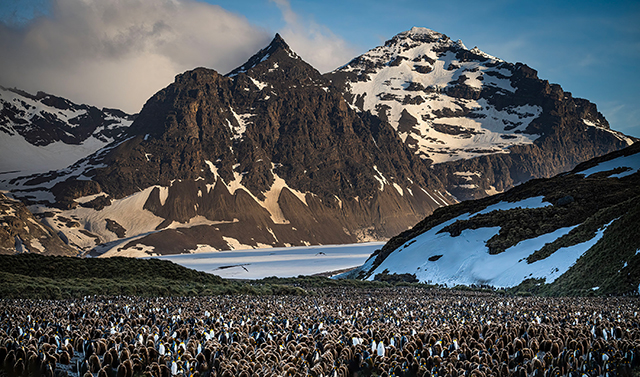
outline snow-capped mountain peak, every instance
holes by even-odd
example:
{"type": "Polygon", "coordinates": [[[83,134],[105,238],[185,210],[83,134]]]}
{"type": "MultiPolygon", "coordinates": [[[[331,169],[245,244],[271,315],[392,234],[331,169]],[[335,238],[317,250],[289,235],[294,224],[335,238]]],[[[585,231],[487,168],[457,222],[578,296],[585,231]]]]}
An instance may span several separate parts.
{"type": "Polygon", "coordinates": [[[468,50],[461,41],[454,42],[445,35],[425,28],[415,28],[397,35],[381,46],[377,47],[358,57],[333,74],[347,78],[345,85],[346,97],[361,110],[371,112],[390,122],[403,140],[420,157],[437,163],[488,154],[507,153],[510,146],[532,143],[539,135],[526,133],[527,126],[543,111],[540,107],[528,105],[499,108],[489,102],[492,96],[513,94],[517,89],[511,81],[513,67],[475,48],[468,50]]]}
{"type": "Polygon", "coordinates": [[[535,70],[521,63],[512,64],[484,52],[477,47],[469,49],[460,41],[454,41],[445,35],[426,28],[415,27],[393,37],[384,43],[355,58],[345,65],[327,75],[352,107],[388,122],[409,149],[449,181],[448,190],[462,200],[496,193],[534,176],[548,176],[573,167],[577,163],[601,153],[598,146],[587,151],[578,146],[567,148],[566,141],[588,137],[597,142],[614,143],[620,148],[626,146],[631,140],[609,129],[608,124],[594,104],[563,91],[560,86],[538,78],[535,70]],[[562,168],[558,165],[552,170],[541,172],[536,161],[540,158],[538,150],[543,143],[548,150],[568,152],[562,168]],[[518,162],[519,172],[512,171],[511,158],[518,162]],[[503,177],[506,170],[511,171],[505,180],[494,178],[503,177]]]}

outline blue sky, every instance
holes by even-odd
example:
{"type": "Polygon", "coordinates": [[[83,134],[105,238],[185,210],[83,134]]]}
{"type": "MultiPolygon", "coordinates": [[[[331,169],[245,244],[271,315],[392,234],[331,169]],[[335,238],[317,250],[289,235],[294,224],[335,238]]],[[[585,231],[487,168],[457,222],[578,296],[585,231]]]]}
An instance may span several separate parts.
{"type": "Polygon", "coordinates": [[[613,128],[640,138],[640,1],[534,1],[490,0],[484,1],[346,0],[302,1],[290,0],[212,1],[201,3],[192,0],[111,0],[107,1],[67,0],[1,0],[0,5],[0,50],[2,56],[18,56],[14,65],[0,66],[0,85],[21,87],[30,91],[44,90],[69,97],[75,101],[122,108],[131,112],[138,111],[145,99],[171,82],[174,75],[196,66],[207,66],[226,73],[268,42],[275,32],[280,32],[293,49],[322,72],[330,70],[414,26],[423,26],[445,34],[454,40],[461,39],[469,49],[476,46],[485,52],[511,62],[523,62],[537,70],[539,77],[561,85],[564,90],[596,103],[613,128]],[[140,31],[137,24],[154,26],[140,31]]]}

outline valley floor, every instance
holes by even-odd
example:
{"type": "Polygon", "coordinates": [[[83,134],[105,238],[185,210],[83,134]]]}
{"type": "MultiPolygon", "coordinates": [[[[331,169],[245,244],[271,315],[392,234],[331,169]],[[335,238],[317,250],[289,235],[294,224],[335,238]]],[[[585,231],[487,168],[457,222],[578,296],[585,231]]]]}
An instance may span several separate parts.
{"type": "Polygon", "coordinates": [[[312,275],[352,268],[362,265],[373,252],[383,246],[384,242],[371,242],[355,244],[276,248],[270,248],[212,252],[163,256],[156,258],[170,261],[188,268],[213,274],[225,278],[248,279],[260,279],[273,276],[282,277],[295,277],[301,275],[312,275]]]}

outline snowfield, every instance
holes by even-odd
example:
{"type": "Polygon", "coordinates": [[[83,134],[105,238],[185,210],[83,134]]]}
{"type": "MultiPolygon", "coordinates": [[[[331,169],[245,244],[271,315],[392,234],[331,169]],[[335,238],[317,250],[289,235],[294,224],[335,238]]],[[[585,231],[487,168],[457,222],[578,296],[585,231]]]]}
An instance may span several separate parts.
{"type": "MultiPolygon", "coordinates": [[[[368,279],[373,280],[377,274],[384,272],[401,274],[406,273],[415,274],[419,281],[434,284],[442,284],[450,287],[460,285],[484,284],[499,287],[511,287],[520,284],[523,280],[531,278],[544,278],[546,283],[550,283],[566,272],[583,254],[598,242],[609,224],[605,225],[592,239],[574,246],[562,248],[546,258],[530,263],[526,262],[527,257],[547,244],[569,233],[574,227],[566,227],[535,238],[522,241],[499,254],[490,255],[485,242],[500,232],[500,227],[489,227],[465,230],[456,238],[447,232],[438,233],[443,229],[459,220],[466,220],[478,214],[487,213],[496,210],[507,210],[515,208],[538,208],[551,204],[542,202],[542,197],[535,197],[514,203],[502,202],[491,206],[473,215],[465,214],[443,223],[416,237],[394,251],[371,273],[368,279]]],[[[360,268],[366,271],[372,268],[373,258],[360,268]]]]}
{"type": "Polygon", "coordinates": [[[65,109],[45,104],[49,96],[39,99],[35,99],[0,87],[0,108],[4,108],[5,113],[0,116],[0,181],[0,187],[7,190],[6,183],[13,178],[65,168],[88,156],[113,142],[114,138],[100,134],[106,130],[125,129],[132,125],[133,121],[110,114],[103,109],[104,123],[96,128],[92,134],[78,139],[78,144],[61,141],[56,135],[51,141],[51,135],[63,129],[67,136],[74,137],[69,131],[77,127],[80,123],[80,119],[87,116],[88,110],[68,101],[63,106],[69,106],[65,109]],[[23,134],[41,128],[40,122],[51,123],[42,130],[37,142],[27,140],[23,134]],[[12,114],[16,119],[12,120],[9,116],[4,114],[12,114]],[[54,124],[61,129],[54,129],[54,124]]]}
{"type": "Polygon", "coordinates": [[[102,141],[92,136],[79,145],[69,144],[59,141],[43,146],[36,146],[29,143],[21,135],[17,134],[11,135],[1,134],[0,141],[0,150],[2,151],[0,157],[0,178],[7,180],[21,176],[45,172],[64,168],[93,153],[107,145],[112,140],[102,141]]]}
{"type": "MultiPolygon", "coordinates": [[[[376,274],[387,270],[391,273],[413,273],[420,281],[449,286],[483,284],[499,287],[514,287],[529,278],[544,278],[546,283],[551,283],[569,269],[581,255],[598,242],[606,228],[598,231],[595,237],[586,242],[559,250],[548,257],[530,264],[526,262],[527,257],[545,245],[566,234],[575,227],[562,228],[535,238],[523,241],[501,253],[493,255],[489,254],[485,242],[500,231],[500,227],[483,228],[472,230],[464,230],[459,237],[451,237],[449,233],[435,234],[443,227],[437,227],[415,238],[417,239],[409,246],[396,250],[375,269],[369,280],[373,280],[376,274]],[[440,256],[437,260],[430,262],[429,258],[440,256]]],[[[446,222],[445,226],[453,222],[446,222]]]]}
{"type": "Polygon", "coordinates": [[[272,276],[283,277],[295,277],[299,275],[310,275],[360,266],[375,250],[380,248],[385,244],[381,242],[370,242],[357,244],[275,248],[230,251],[206,252],[156,257],[160,259],[165,259],[188,268],[218,275],[224,278],[259,279],[272,276]]]}

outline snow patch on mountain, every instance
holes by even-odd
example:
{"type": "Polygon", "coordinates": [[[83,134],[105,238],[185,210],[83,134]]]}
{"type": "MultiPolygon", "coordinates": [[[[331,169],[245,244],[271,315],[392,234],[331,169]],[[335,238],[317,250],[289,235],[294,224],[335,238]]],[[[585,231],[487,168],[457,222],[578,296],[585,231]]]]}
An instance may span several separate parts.
{"type": "Polygon", "coordinates": [[[484,214],[489,213],[493,211],[505,211],[518,208],[526,209],[530,209],[541,208],[547,206],[551,206],[552,204],[544,201],[544,196],[538,196],[529,198],[515,202],[508,202],[504,201],[491,205],[484,209],[474,214],[484,214]]]}
{"type": "Polygon", "coordinates": [[[264,89],[266,87],[271,85],[257,80],[254,78],[250,76],[249,77],[255,86],[260,90],[264,89]]]}
{"type": "Polygon", "coordinates": [[[42,220],[57,231],[61,231],[69,239],[69,243],[77,247],[81,250],[87,251],[100,243],[114,241],[120,239],[115,233],[107,228],[107,219],[113,220],[125,229],[127,235],[136,235],[145,234],[153,231],[165,220],[142,208],[143,207],[155,185],[125,198],[111,201],[111,205],[105,207],[101,210],[79,206],[70,210],[63,210],[48,208],[38,205],[29,207],[33,213],[51,212],[55,215],[42,220]],[[74,219],[78,224],[69,224],[68,219],[74,219]]]}
{"type": "Polygon", "coordinates": [[[66,167],[106,146],[114,141],[114,137],[132,124],[133,120],[127,114],[117,115],[118,111],[105,109],[101,110],[85,105],[78,105],[64,99],[40,93],[36,97],[15,89],[10,90],[0,87],[0,181],[0,187],[6,189],[6,182],[15,177],[45,172],[66,167]],[[96,128],[87,135],[87,122],[96,128]]]}
{"type": "Polygon", "coordinates": [[[511,146],[531,143],[540,136],[524,133],[528,125],[542,113],[542,107],[528,105],[507,107],[499,109],[482,98],[475,100],[450,95],[448,91],[455,87],[478,92],[486,88],[493,90],[499,95],[507,95],[516,91],[511,82],[512,71],[501,66],[503,61],[482,52],[476,48],[469,50],[460,42],[454,42],[444,35],[425,28],[414,28],[409,31],[399,34],[384,45],[373,49],[353,60],[336,72],[355,74],[357,78],[346,82],[351,104],[386,119],[398,132],[402,140],[420,156],[438,163],[496,153],[508,153],[511,146]],[[465,58],[461,51],[478,58],[465,58]]]}
{"type": "Polygon", "coordinates": [[[274,177],[274,182],[268,191],[264,193],[265,199],[264,201],[258,201],[271,215],[273,222],[277,224],[288,224],[289,222],[285,217],[278,203],[280,195],[283,189],[286,188],[296,196],[301,201],[307,206],[305,194],[289,187],[285,181],[274,172],[272,167],[271,171],[274,177]]]}
{"type": "Polygon", "coordinates": [[[619,173],[608,175],[611,177],[621,178],[636,173],[640,168],[640,154],[636,153],[628,156],[619,157],[614,159],[602,162],[591,168],[578,172],[578,174],[583,174],[586,178],[596,173],[611,171],[615,169],[625,169],[625,171],[619,173]]]}
{"type": "Polygon", "coordinates": [[[381,173],[376,165],[374,165],[373,168],[376,172],[377,173],[374,177],[379,183],[380,185],[379,190],[382,191],[384,190],[384,186],[389,184],[389,183],[384,175],[381,173]]]}
{"type": "MultiPolygon", "coordinates": [[[[454,237],[441,230],[459,220],[466,220],[478,214],[487,213],[496,210],[507,210],[519,207],[524,208],[538,208],[543,205],[550,205],[541,202],[541,196],[514,203],[502,202],[487,208],[473,215],[465,214],[445,222],[414,238],[394,251],[374,270],[370,272],[368,279],[373,280],[376,274],[384,272],[401,274],[405,273],[414,274],[422,282],[451,286],[479,284],[500,287],[512,287],[529,278],[544,279],[546,283],[550,283],[566,272],[583,254],[597,243],[610,223],[599,229],[594,237],[589,240],[573,246],[562,248],[546,258],[531,263],[527,263],[527,257],[547,244],[569,233],[575,226],[562,228],[535,238],[524,240],[501,253],[492,255],[486,246],[486,241],[500,232],[500,227],[489,227],[463,230],[459,236],[454,237]]],[[[361,267],[364,272],[372,268],[374,257],[361,267]]]]}
{"type": "Polygon", "coordinates": [[[610,133],[620,140],[626,143],[630,146],[631,145],[635,142],[635,140],[629,137],[618,131],[616,131],[606,127],[604,127],[597,121],[595,122],[591,120],[587,119],[582,119],[583,123],[589,127],[594,127],[599,129],[610,133]]]}
{"type": "Polygon", "coordinates": [[[232,124],[227,118],[227,122],[233,136],[232,138],[236,140],[241,139],[246,131],[247,127],[250,123],[249,119],[255,115],[250,113],[244,114],[237,114],[231,106],[230,109],[236,121],[236,124],[232,124]]]}
{"type": "MultiPolygon", "coordinates": [[[[213,226],[217,225],[235,223],[239,220],[227,221],[212,221],[202,216],[196,216],[185,223],[173,222],[168,226],[162,229],[155,229],[141,234],[104,243],[94,248],[91,254],[100,257],[111,257],[115,256],[132,257],[138,258],[162,255],[156,251],[155,247],[141,243],[132,244],[134,241],[139,240],[151,234],[163,231],[166,229],[174,229],[179,230],[194,226],[205,225],[213,226]]],[[[198,245],[197,249],[190,252],[194,253],[198,252],[219,251],[208,245],[198,245]]],[[[233,242],[232,250],[236,246],[243,248],[251,248],[251,245],[237,245],[233,242]]],[[[269,245],[263,246],[268,247],[269,245]]]]}
{"type": "Polygon", "coordinates": [[[207,185],[207,190],[212,190],[215,184],[222,183],[232,195],[238,190],[245,190],[253,199],[270,213],[272,221],[277,224],[289,224],[289,222],[285,217],[278,203],[281,192],[285,188],[293,194],[303,203],[307,206],[306,194],[292,188],[274,171],[277,167],[273,163],[270,171],[274,178],[273,184],[267,191],[262,193],[265,197],[264,201],[259,199],[246,187],[242,183],[242,173],[234,170],[234,178],[231,182],[226,182],[218,174],[218,170],[212,162],[205,161],[216,178],[216,183],[207,185]]]}

